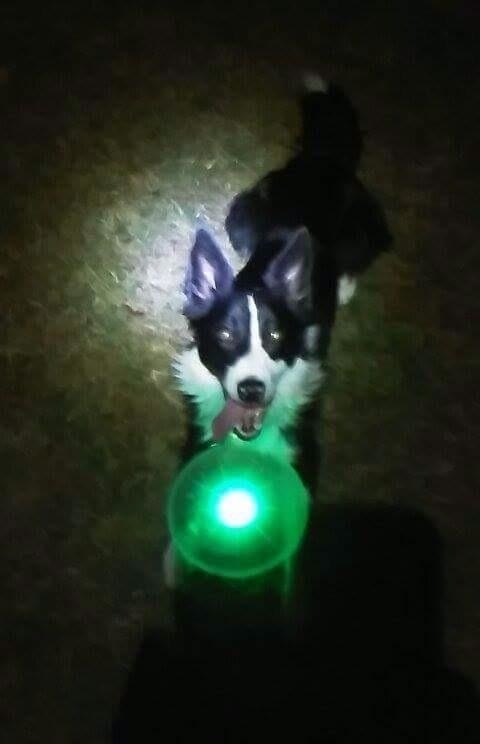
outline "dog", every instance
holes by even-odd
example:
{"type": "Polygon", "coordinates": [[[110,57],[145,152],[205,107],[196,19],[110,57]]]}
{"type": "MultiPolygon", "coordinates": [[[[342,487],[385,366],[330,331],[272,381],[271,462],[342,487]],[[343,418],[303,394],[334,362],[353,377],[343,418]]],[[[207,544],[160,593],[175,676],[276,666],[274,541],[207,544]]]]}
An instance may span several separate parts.
{"type": "Polygon", "coordinates": [[[222,439],[231,432],[246,440],[255,440],[256,449],[274,450],[291,461],[295,458],[295,445],[291,434],[300,411],[314,396],[323,378],[322,359],[317,353],[321,332],[310,312],[310,290],[313,254],[310,235],[304,227],[293,233],[291,238],[260,274],[255,271],[251,262],[236,275],[212,236],[203,229],[197,232],[190,258],[185,285],[187,299],[185,310],[195,341],[190,347],[179,354],[174,363],[175,373],[181,390],[193,404],[195,415],[191,436],[196,448],[222,439]]]}
{"type": "Polygon", "coordinates": [[[178,355],[173,368],[181,389],[194,406],[199,445],[223,438],[231,430],[244,439],[258,438],[260,433],[268,429],[272,436],[263,438],[271,450],[273,437],[290,461],[296,456],[292,434],[302,408],[315,396],[324,376],[324,367],[338,304],[344,304],[353,296],[357,276],[370,266],[376,257],[390,247],[391,237],[382,208],[356,176],[362,148],[362,137],[356,112],[343,90],[314,76],[307,77],[301,96],[302,129],[296,154],[283,168],[270,172],[255,185],[235,198],[228,212],[225,227],[234,249],[248,262],[236,276],[213,237],[204,229],[198,229],[190,255],[184,283],[185,311],[194,339],[192,346],[178,355]]]}
{"type": "Polygon", "coordinates": [[[247,261],[237,275],[209,231],[198,229],[190,254],[183,287],[185,298],[184,312],[193,336],[193,343],[175,358],[173,366],[178,385],[195,410],[186,448],[190,453],[232,434],[255,443],[255,447],[298,464],[298,432],[300,415],[315,398],[325,375],[325,364],[338,305],[346,303],[354,294],[357,276],[367,269],[378,255],[390,247],[391,237],[382,208],[356,175],[363,145],[356,111],[341,88],[312,75],[305,82],[300,99],[302,126],[295,154],[284,167],[266,174],[256,185],[234,198],[224,224],[234,250],[247,261]]]}

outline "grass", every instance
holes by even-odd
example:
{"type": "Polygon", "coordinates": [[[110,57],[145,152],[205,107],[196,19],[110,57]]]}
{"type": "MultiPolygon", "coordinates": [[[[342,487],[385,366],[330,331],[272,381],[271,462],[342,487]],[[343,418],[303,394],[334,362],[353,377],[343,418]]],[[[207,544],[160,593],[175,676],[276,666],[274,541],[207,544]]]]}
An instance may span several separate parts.
{"type": "Polygon", "coordinates": [[[375,500],[413,505],[430,515],[441,531],[447,549],[447,644],[451,661],[480,681],[478,540],[480,519],[475,497],[478,492],[478,337],[474,314],[478,305],[478,218],[476,214],[474,92],[460,82],[471,68],[473,43],[456,10],[440,2],[419,4],[415,23],[396,2],[381,10],[372,6],[358,13],[330,3],[315,14],[279,2],[276,33],[265,5],[253,29],[240,13],[234,25],[227,10],[207,2],[200,17],[177,2],[175,13],[146,4],[144,10],[106,7],[89,17],[53,3],[29,22],[44,30],[26,45],[21,8],[10,15],[11,41],[0,60],[1,152],[5,174],[0,183],[2,210],[0,386],[2,499],[0,524],[3,636],[2,707],[10,718],[4,736],[9,742],[101,742],[146,622],[170,622],[168,602],[161,585],[160,558],[165,537],[164,496],[176,467],[185,424],[182,405],[168,373],[171,354],[188,335],[181,316],[181,279],[196,219],[207,221],[229,251],[221,225],[231,196],[285,158],[298,119],[289,83],[305,65],[342,80],[360,107],[369,141],[362,174],[385,202],[396,239],[395,252],[373,268],[349,307],[341,311],[333,347],[322,429],[326,457],[318,496],[328,501],[375,500]]]}

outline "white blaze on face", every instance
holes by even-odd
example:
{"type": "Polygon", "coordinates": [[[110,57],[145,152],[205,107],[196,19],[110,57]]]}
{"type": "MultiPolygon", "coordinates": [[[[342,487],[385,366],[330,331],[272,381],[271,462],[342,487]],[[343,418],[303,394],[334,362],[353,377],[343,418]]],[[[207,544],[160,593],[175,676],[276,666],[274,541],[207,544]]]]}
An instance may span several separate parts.
{"type": "Polygon", "coordinates": [[[252,296],[248,295],[247,299],[249,311],[249,336],[250,342],[248,351],[229,368],[224,378],[224,386],[229,396],[235,400],[239,400],[238,395],[238,384],[248,378],[254,378],[264,383],[266,392],[266,403],[270,402],[274,397],[277,383],[287,365],[283,360],[273,360],[267,353],[262,345],[257,306],[252,296]]]}

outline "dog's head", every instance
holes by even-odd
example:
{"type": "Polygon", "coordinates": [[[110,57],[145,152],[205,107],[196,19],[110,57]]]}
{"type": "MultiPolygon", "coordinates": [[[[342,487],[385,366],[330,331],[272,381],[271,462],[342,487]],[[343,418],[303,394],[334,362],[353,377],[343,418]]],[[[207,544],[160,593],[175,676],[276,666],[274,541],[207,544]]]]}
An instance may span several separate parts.
{"type": "Polygon", "coordinates": [[[310,317],[311,297],[312,251],[310,235],[306,229],[302,228],[293,233],[283,246],[277,246],[269,260],[261,262],[257,271],[248,265],[235,276],[234,271],[211,235],[203,229],[198,231],[190,255],[184,286],[186,300],[184,311],[193,332],[201,363],[216,377],[222,386],[226,402],[218,425],[225,430],[234,429],[243,438],[251,438],[260,430],[264,413],[275,397],[278,385],[295,360],[312,352],[315,339],[310,317]]]}

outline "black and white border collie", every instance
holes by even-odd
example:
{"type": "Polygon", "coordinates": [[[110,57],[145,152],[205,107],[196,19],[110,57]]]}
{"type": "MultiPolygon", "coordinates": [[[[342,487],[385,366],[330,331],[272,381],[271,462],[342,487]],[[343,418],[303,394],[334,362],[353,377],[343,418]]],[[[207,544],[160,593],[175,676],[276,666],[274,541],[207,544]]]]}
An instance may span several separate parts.
{"type": "Polygon", "coordinates": [[[186,285],[187,301],[185,309],[195,340],[194,344],[178,356],[173,364],[181,389],[194,405],[199,442],[207,444],[213,440],[220,440],[232,430],[243,439],[256,439],[256,448],[265,447],[292,460],[294,456],[294,444],[290,433],[303,406],[312,399],[322,380],[322,363],[317,351],[321,332],[311,313],[310,290],[313,253],[310,234],[305,228],[295,231],[283,250],[271,260],[261,273],[244,269],[236,275],[211,236],[204,230],[199,230],[191,253],[186,285]]]}
{"type": "Polygon", "coordinates": [[[184,284],[185,312],[194,340],[191,347],[179,353],[173,364],[180,388],[194,406],[197,447],[222,438],[231,431],[245,439],[252,439],[294,462],[296,456],[295,429],[300,412],[315,395],[323,379],[323,369],[338,304],[346,303],[354,293],[356,276],[366,269],[381,252],[388,249],[391,238],[382,210],[356,175],[362,147],[361,131],[352,104],[341,89],[310,75],[301,94],[302,129],[297,152],[283,168],[270,172],[250,189],[235,197],[226,219],[226,229],[234,249],[247,261],[237,276],[212,236],[204,229],[198,231],[191,251],[184,284]]]}

